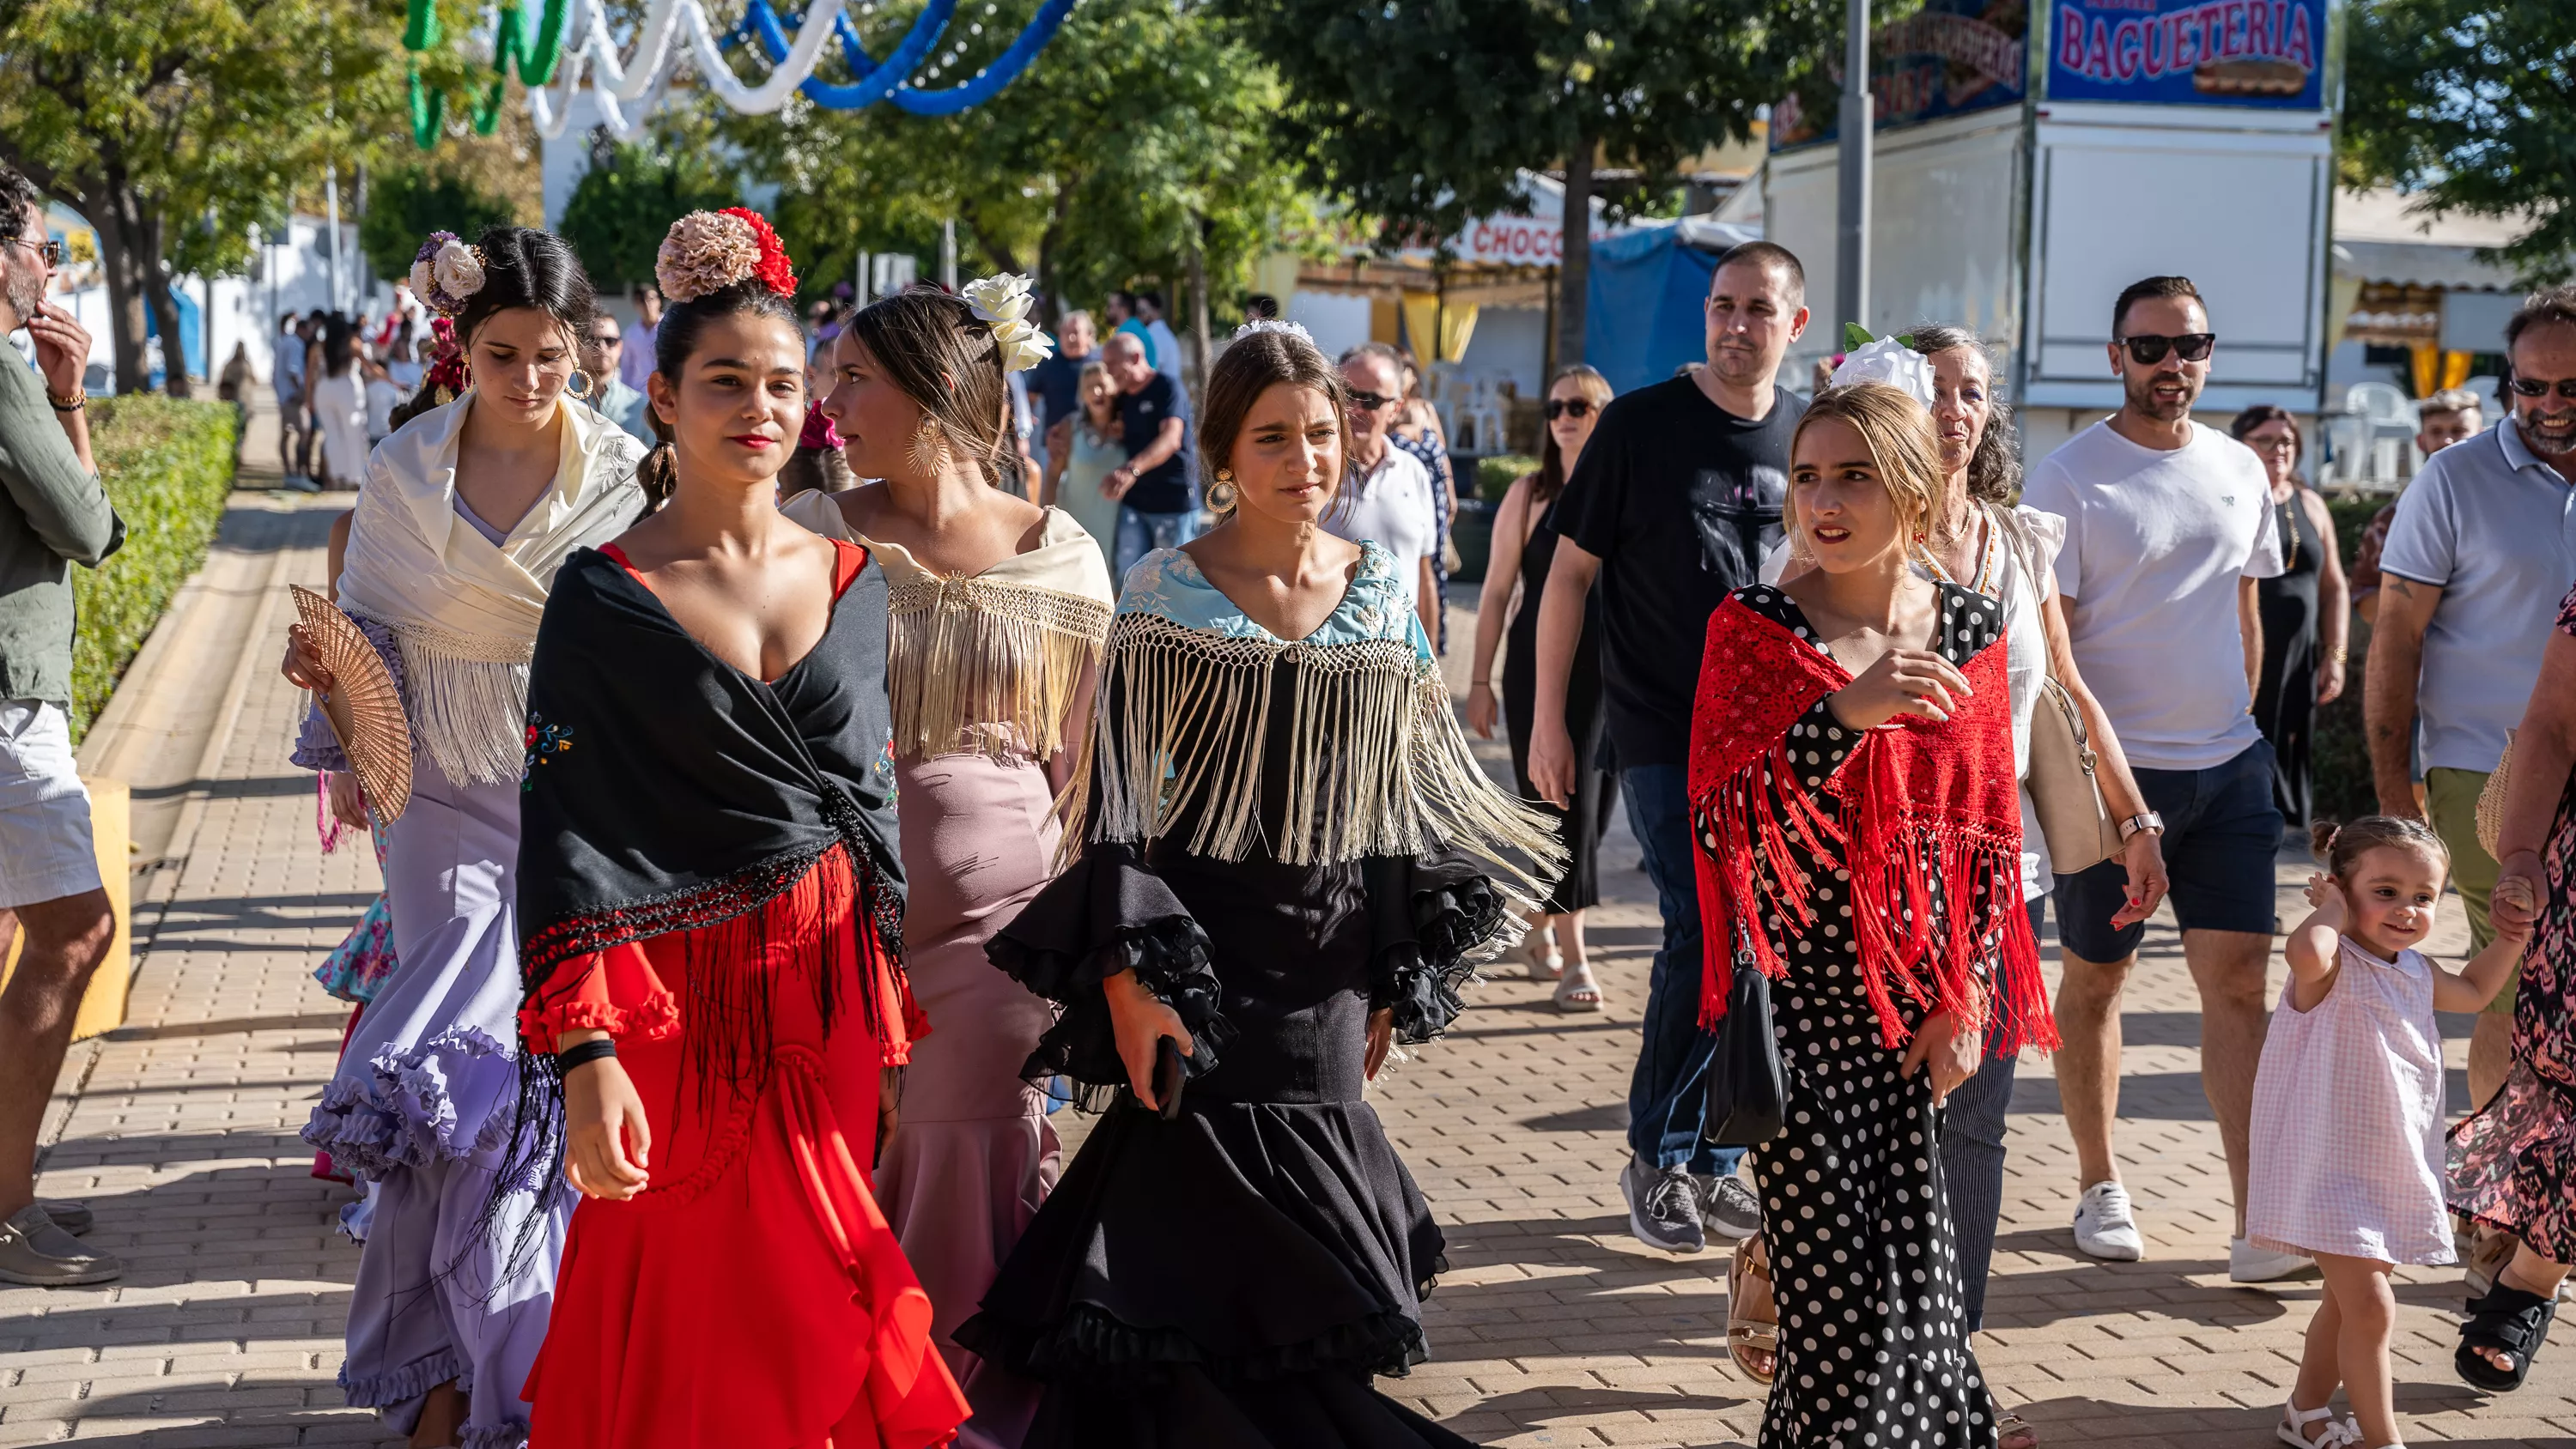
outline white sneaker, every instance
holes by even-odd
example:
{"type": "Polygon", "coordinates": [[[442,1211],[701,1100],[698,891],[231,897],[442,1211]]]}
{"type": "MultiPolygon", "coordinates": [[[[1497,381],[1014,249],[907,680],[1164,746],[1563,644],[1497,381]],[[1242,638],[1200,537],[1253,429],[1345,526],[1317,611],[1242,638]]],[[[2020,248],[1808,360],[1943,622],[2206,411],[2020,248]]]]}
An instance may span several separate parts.
{"type": "Polygon", "coordinates": [[[2313,1260],[2301,1254],[2277,1252],[2254,1245],[2243,1237],[2232,1237],[2230,1241],[2229,1277],[2234,1283],[2254,1283],[2274,1281],[2317,1270],[2313,1260]]]}
{"type": "Polygon", "coordinates": [[[2130,1199],[2121,1182],[2106,1181],[2087,1187],[2080,1198],[2074,1220],[2074,1239],[2079,1250],[2089,1256],[2108,1261],[2140,1261],[2143,1257],[2143,1239],[2133,1220],[2130,1199]]]}

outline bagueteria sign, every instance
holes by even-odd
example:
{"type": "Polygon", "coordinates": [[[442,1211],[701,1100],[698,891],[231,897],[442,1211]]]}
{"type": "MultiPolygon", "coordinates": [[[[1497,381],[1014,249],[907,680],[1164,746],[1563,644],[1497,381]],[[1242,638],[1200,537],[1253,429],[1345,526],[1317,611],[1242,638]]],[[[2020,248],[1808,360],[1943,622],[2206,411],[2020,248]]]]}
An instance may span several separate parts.
{"type": "Polygon", "coordinates": [[[2323,0],[2061,0],[2052,7],[2047,93],[2051,99],[2316,109],[2322,106],[2321,70],[2325,36],[2323,0]]]}

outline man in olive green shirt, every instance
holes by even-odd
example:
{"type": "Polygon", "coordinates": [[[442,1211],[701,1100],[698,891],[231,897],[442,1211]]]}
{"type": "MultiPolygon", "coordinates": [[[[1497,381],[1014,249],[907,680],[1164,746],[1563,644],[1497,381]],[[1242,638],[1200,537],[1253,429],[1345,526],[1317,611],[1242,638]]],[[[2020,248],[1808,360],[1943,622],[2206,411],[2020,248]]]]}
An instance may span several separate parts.
{"type": "Polygon", "coordinates": [[[49,240],[40,193],[21,175],[0,165],[0,332],[29,332],[37,366],[31,371],[13,352],[0,354],[0,946],[24,928],[23,950],[0,1000],[0,1281],[37,1286],[88,1284],[117,1278],[123,1264],[76,1241],[91,1219],[80,1204],[36,1201],[33,1175],[36,1138],[84,989],[112,940],[115,924],[91,837],[88,800],[74,764],[66,717],[74,626],[69,564],[97,565],[121,545],[125,532],[99,481],[90,448],[83,380],[91,339],[67,311],[45,300],[59,245],[49,240]]]}

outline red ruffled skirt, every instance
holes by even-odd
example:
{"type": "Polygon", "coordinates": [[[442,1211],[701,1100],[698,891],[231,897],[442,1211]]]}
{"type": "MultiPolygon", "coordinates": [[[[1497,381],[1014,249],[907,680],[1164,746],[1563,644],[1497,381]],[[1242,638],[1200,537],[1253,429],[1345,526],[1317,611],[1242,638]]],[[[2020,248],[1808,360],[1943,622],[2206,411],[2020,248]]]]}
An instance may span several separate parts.
{"type": "Polygon", "coordinates": [[[611,1031],[651,1123],[648,1189],[631,1201],[583,1200],[571,1220],[547,1341],[523,1391],[532,1408],[531,1449],[911,1449],[948,1443],[969,1410],[931,1340],[931,1308],[874,1197],[870,1174],[882,1067],[903,1061],[920,1024],[884,971],[870,931],[851,931],[848,859],[837,850],[753,921],[664,935],[564,965],[522,1020],[536,1049],[550,1051],[554,1032],[587,1026],[611,1031]],[[841,961],[836,1027],[830,1033],[801,978],[820,961],[841,961]],[[717,972],[776,979],[764,1011],[717,1010],[705,1003],[740,999],[717,972]],[[756,1094],[709,1076],[709,1057],[760,1065],[756,1094]],[[719,1021],[765,1025],[765,1042],[693,1043],[719,1021]],[[873,1035],[854,1006],[859,991],[879,992],[889,1029],[873,1035]]]}

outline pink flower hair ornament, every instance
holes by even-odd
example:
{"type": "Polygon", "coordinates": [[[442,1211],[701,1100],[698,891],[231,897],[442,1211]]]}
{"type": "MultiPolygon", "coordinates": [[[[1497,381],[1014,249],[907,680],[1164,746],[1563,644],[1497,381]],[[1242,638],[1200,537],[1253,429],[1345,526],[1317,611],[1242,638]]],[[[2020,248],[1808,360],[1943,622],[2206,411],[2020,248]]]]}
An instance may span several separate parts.
{"type": "Polygon", "coordinates": [[[657,252],[655,271],[660,292],[671,302],[684,303],[755,278],[776,295],[792,298],[796,284],[791,261],[771,225],[757,213],[742,207],[713,212],[695,211],[674,222],[657,252]]]}

